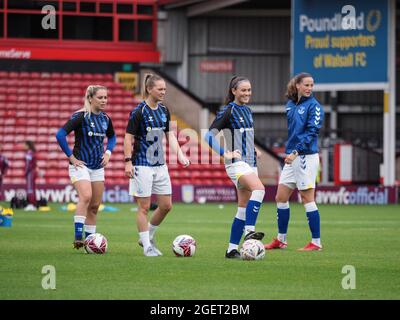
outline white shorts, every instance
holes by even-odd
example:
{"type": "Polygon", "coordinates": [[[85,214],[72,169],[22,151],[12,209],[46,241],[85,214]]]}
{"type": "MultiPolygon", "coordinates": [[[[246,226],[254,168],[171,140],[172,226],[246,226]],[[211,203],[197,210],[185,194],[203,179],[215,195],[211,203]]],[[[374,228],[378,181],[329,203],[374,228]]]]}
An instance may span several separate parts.
{"type": "Polygon", "coordinates": [[[104,168],[96,169],[90,169],[85,166],[81,167],[74,167],[73,165],[69,165],[69,175],[72,183],[74,183],[81,180],[86,180],[92,182],[100,181],[104,181],[105,179],[104,168]]]}
{"type": "Polygon", "coordinates": [[[237,189],[241,189],[242,187],[239,182],[239,178],[244,175],[255,173],[258,177],[258,171],[257,167],[251,167],[250,165],[243,161],[239,161],[232,164],[226,165],[225,168],[228,175],[236,187],[237,189]]]}
{"type": "Polygon", "coordinates": [[[281,173],[279,184],[283,184],[287,186],[292,189],[298,188],[300,190],[315,189],[316,178],[318,173],[319,165],[319,155],[317,152],[316,154],[306,155],[300,155],[296,157],[292,164],[285,164],[281,173]]]}
{"type": "Polygon", "coordinates": [[[134,166],[134,177],[130,179],[129,184],[129,194],[136,197],[149,197],[153,194],[162,195],[172,195],[172,190],[170,178],[167,166],[163,165],[161,166],[150,167],[148,166],[134,166]]]}

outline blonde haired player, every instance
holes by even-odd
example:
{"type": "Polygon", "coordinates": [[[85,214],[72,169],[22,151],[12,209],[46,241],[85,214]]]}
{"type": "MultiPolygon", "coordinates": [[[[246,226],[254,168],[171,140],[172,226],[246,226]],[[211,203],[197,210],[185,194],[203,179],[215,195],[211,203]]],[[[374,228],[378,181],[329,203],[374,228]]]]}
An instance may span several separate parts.
{"type": "Polygon", "coordinates": [[[281,174],[276,196],[277,210],[278,236],[270,243],[265,245],[265,249],[283,249],[287,247],[287,242],[286,238],[290,214],[289,199],[296,187],[299,191],[303,202],[307,217],[312,239],[307,245],[299,250],[304,251],[322,250],[320,235],[320,216],[319,211],[315,202],[315,186],[319,165],[318,142],[318,134],[323,122],[324,114],[323,108],[317,100],[313,97],[312,92],[314,81],[311,75],[307,73],[300,73],[289,81],[286,95],[288,99],[286,106],[286,110],[288,125],[288,140],[286,144],[286,153],[285,164],[281,174]]]}
{"type": "Polygon", "coordinates": [[[108,163],[110,159],[111,153],[116,143],[116,137],[110,117],[104,112],[107,102],[107,91],[106,87],[98,85],[91,85],[87,88],[84,100],[84,107],[78,111],[74,113],[64,126],[58,131],[56,136],[59,144],[69,160],[69,175],[74,186],[78,193],[79,200],[77,204],[76,211],[74,218],[75,234],[74,247],[78,249],[84,245],[83,232],[83,227],[85,231],[85,237],[96,232],[96,224],[98,208],[101,203],[104,187],[104,168],[108,163]],[[75,142],[73,152],[69,148],[66,137],[71,131],[75,131],[75,142]],[[108,140],[105,153],[103,143],[105,136],[108,140]]]}
{"type": "Polygon", "coordinates": [[[163,253],[156,247],[154,236],[157,229],[172,207],[172,191],[170,178],[165,159],[162,141],[165,133],[173,152],[177,152],[178,159],[186,168],[189,164],[189,160],[183,155],[173,131],[169,131],[170,114],[168,109],[162,104],[166,91],[166,83],[162,78],[156,75],[149,74],[145,76],[143,87],[143,101],[131,111],[126,131],[124,142],[125,164],[125,174],[130,178],[129,185],[129,193],[134,197],[138,205],[137,220],[137,225],[139,233],[139,245],[143,246],[144,256],[159,256],[163,253]],[[154,212],[149,222],[147,217],[151,202],[152,193],[157,195],[157,208],[154,212]],[[133,153],[132,144],[134,144],[133,153]]]}

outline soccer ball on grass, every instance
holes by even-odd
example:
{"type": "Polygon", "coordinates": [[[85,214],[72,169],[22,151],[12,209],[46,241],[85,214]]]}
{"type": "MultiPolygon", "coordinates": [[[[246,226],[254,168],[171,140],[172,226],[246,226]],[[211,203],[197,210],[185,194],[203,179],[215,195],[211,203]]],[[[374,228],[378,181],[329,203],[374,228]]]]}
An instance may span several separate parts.
{"type": "Polygon", "coordinates": [[[190,257],[194,255],[196,250],[196,242],[192,236],[188,235],[179,235],[174,239],[172,247],[173,251],[177,257],[190,257]]]}
{"type": "Polygon", "coordinates": [[[265,249],[263,244],[261,241],[253,239],[248,239],[250,240],[245,241],[242,246],[240,250],[240,254],[242,259],[245,260],[260,260],[264,258],[265,256],[265,249]]]}
{"type": "Polygon", "coordinates": [[[106,237],[99,233],[94,233],[92,234],[91,234],[85,239],[84,244],[85,249],[87,253],[92,254],[103,254],[107,252],[108,243],[106,237]]]}

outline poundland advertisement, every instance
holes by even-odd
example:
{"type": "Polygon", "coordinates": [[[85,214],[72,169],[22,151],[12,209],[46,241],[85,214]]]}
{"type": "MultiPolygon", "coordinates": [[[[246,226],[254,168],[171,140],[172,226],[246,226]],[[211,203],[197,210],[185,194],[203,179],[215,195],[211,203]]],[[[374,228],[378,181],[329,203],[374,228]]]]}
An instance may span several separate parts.
{"type": "Polygon", "coordinates": [[[324,85],[340,84],[343,90],[348,85],[360,84],[369,85],[376,89],[384,89],[387,83],[388,64],[388,0],[319,1],[315,0],[294,0],[292,4],[292,71],[293,75],[303,72],[311,73],[316,81],[316,89],[324,85]]]}

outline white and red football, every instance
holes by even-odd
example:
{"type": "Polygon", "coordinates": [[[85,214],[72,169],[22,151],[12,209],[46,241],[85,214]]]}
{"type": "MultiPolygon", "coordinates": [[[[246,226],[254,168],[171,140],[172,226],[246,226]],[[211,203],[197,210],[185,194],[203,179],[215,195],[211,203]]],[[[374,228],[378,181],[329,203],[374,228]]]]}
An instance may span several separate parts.
{"type": "Polygon", "coordinates": [[[172,249],[176,256],[181,257],[190,257],[194,255],[196,250],[196,242],[192,236],[188,235],[179,235],[174,239],[172,249]]]}
{"type": "Polygon", "coordinates": [[[94,233],[92,234],[91,234],[86,238],[84,243],[86,252],[90,254],[103,254],[107,252],[107,248],[108,244],[107,239],[102,234],[98,233],[94,233]]]}

